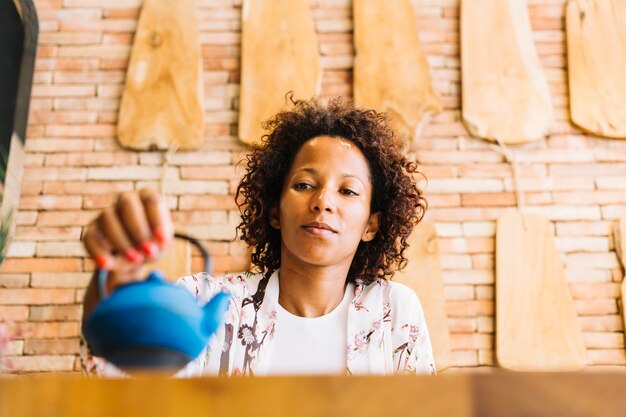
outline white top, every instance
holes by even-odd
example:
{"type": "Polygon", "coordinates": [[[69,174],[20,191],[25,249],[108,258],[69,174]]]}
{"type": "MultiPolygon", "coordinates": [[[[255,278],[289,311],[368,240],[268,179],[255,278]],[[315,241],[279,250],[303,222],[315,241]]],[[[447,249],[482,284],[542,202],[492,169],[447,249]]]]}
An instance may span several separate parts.
{"type": "Polygon", "coordinates": [[[276,331],[274,337],[274,346],[267,370],[268,375],[315,375],[346,374],[347,331],[348,313],[350,302],[354,293],[354,284],[348,284],[343,298],[339,305],[326,315],[314,318],[301,317],[294,315],[277,303],[276,331]]]}

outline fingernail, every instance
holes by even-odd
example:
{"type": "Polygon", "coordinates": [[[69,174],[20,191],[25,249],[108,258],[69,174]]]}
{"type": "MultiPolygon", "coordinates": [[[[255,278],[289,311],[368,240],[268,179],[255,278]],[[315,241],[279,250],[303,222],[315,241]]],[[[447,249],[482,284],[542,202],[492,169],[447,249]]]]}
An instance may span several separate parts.
{"type": "Polygon", "coordinates": [[[130,262],[134,264],[140,264],[142,263],[144,259],[141,253],[135,249],[136,248],[131,247],[124,252],[124,257],[130,262]]]}
{"type": "Polygon", "coordinates": [[[95,257],[95,261],[98,268],[104,270],[110,270],[112,266],[112,262],[111,258],[107,255],[99,255],[95,257]]]}
{"type": "Polygon", "coordinates": [[[141,245],[141,249],[144,254],[145,254],[147,258],[155,258],[158,252],[158,247],[155,242],[149,241],[144,241],[141,245]]]}
{"type": "Polygon", "coordinates": [[[171,238],[171,234],[167,232],[166,231],[165,227],[161,226],[155,229],[154,234],[155,237],[161,246],[162,246],[168,243],[171,238]]]}

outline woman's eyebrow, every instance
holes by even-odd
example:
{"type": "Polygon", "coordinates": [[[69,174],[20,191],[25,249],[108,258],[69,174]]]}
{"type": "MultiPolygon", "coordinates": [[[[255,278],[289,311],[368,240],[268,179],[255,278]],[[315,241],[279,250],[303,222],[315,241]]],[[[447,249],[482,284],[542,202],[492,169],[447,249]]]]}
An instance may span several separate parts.
{"type": "MultiPolygon", "coordinates": [[[[317,175],[318,171],[314,168],[310,167],[302,167],[304,168],[300,168],[292,173],[290,177],[300,172],[304,172],[309,173],[313,175],[317,175]]],[[[362,178],[358,175],[346,173],[344,173],[340,175],[343,178],[353,178],[363,183],[364,183],[364,179],[362,178]]],[[[371,175],[366,176],[366,180],[372,181],[371,175]]]]}
{"type": "Polygon", "coordinates": [[[317,174],[318,171],[316,169],[307,167],[303,167],[305,168],[301,168],[293,172],[293,174],[295,174],[302,171],[307,172],[313,174],[317,174]]]}

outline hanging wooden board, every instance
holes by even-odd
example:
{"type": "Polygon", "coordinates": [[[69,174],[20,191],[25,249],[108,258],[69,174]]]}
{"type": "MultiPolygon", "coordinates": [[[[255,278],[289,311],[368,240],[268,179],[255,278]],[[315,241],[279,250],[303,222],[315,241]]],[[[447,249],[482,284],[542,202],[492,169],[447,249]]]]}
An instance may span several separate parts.
{"type": "Polygon", "coordinates": [[[626,138],[626,0],[574,0],[567,3],[566,16],[568,59],[568,69],[571,117],[574,123],[583,129],[592,133],[610,138],[626,138]]]}
{"type": "Polygon", "coordinates": [[[410,246],[406,252],[408,263],[405,269],[395,274],[392,281],[402,283],[413,289],[418,296],[423,307],[430,335],[437,370],[441,371],[449,366],[450,344],[449,329],[446,310],[438,244],[434,223],[422,220],[407,239],[410,246]]]}
{"type": "Polygon", "coordinates": [[[499,218],[497,222],[496,249],[496,358],[501,367],[517,371],[569,371],[581,369],[586,365],[586,350],[569,287],[565,277],[549,222],[540,216],[528,214],[510,213],[499,218]]]}
{"type": "Polygon", "coordinates": [[[518,144],[542,139],[547,133],[554,119],[549,87],[534,47],[529,16],[525,0],[462,0],[461,5],[462,107],[463,120],[471,135],[491,141],[500,141],[506,144],[518,144]]]}
{"type": "Polygon", "coordinates": [[[124,146],[132,149],[143,150],[155,148],[166,149],[176,145],[179,150],[188,150],[197,149],[203,139],[203,98],[202,69],[197,19],[196,0],[145,0],[143,5],[136,32],[120,108],[118,126],[119,141],[124,146]]]}
{"type": "Polygon", "coordinates": [[[356,52],[354,67],[354,98],[356,104],[389,113],[391,124],[399,134],[399,144],[403,147],[410,146],[414,140],[417,132],[429,118],[428,115],[439,113],[442,109],[441,99],[432,88],[428,63],[420,45],[416,21],[412,7],[408,0],[353,0],[354,36],[356,52]]]}
{"type": "MultiPolygon", "coordinates": [[[[626,275],[626,217],[622,217],[616,225],[615,225],[613,234],[617,256],[622,266],[625,277],[626,275]]],[[[621,307],[625,336],[626,338],[626,278],[623,278],[621,289],[621,307]]]]}
{"type": "Polygon", "coordinates": [[[308,0],[244,0],[242,15],[242,59],[239,116],[239,137],[241,142],[258,147],[265,132],[261,124],[286,106],[286,94],[292,90],[296,99],[307,99],[319,93],[321,84],[321,70],[318,49],[318,44],[308,0]]]}

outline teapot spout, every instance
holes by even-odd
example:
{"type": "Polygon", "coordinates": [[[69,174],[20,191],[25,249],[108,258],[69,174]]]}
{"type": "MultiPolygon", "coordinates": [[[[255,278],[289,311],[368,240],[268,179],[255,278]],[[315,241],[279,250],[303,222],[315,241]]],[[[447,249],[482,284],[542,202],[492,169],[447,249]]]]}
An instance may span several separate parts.
{"type": "Polygon", "coordinates": [[[218,328],[222,322],[223,324],[224,316],[228,309],[230,304],[230,295],[224,291],[214,296],[203,308],[204,315],[203,324],[203,328],[207,336],[212,335],[218,328]]]}

